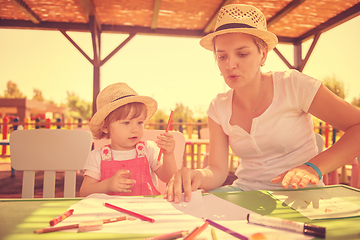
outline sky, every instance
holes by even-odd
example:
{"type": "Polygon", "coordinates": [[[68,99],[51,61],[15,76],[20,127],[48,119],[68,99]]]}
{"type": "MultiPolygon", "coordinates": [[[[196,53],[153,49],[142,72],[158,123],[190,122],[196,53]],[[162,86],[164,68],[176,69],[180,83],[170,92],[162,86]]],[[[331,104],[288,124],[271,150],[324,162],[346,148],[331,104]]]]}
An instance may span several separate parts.
{"type": "MultiPolygon", "coordinates": [[[[199,38],[189,38],[137,35],[111,59],[101,67],[100,74],[101,80],[100,85],[101,89],[115,82],[125,82],[141,95],[151,96],[158,101],[159,108],[165,112],[174,109],[177,103],[181,103],[192,110],[196,116],[201,116],[206,113],[209,103],[218,93],[228,90],[215,63],[212,52],[203,49],[199,44],[199,38]]],[[[0,29],[0,96],[3,95],[8,81],[16,83],[21,92],[31,100],[35,89],[39,89],[46,100],[51,100],[58,104],[66,102],[67,92],[74,93],[81,99],[90,102],[92,101],[93,70],[91,63],[58,31],[0,29]]],[[[360,65],[360,16],[322,34],[303,72],[306,74],[321,80],[325,78],[334,76],[344,82],[347,101],[360,97],[360,79],[359,75],[360,65]]],[[[101,58],[102,60],[127,37],[127,35],[102,33],[101,58]]],[[[91,33],[68,32],[75,42],[92,58],[91,33]]],[[[262,71],[284,71],[288,68],[272,50],[262,71]]],[[[293,49],[292,45],[279,44],[276,48],[293,64],[293,49]]],[[[304,57],[312,39],[302,45],[304,57]]]]}

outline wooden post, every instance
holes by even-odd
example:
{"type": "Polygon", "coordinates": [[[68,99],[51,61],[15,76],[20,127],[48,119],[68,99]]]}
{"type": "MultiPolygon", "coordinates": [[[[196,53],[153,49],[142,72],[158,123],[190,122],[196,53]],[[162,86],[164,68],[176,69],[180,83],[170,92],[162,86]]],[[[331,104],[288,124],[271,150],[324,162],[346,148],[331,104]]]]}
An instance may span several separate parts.
{"type": "Polygon", "coordinates": [[[188,120],[187,130],[188,138],[191,139],[192,139],[193,129],[193,124],[192,126],[193,121],[190,117],[188,120]]]}
{"type": "MultiPolygon", "coordinates": [[[[8,127],[9,119],[8,117],[4,117],[3,120],[3,127],[2,131],[3,139],[7,139],[8,131],[9,125],[8,127]]],[[[5,145],[3,145],[2,148],[2,155],[6,155],[6,150],[7,146],[5,145]]]]}

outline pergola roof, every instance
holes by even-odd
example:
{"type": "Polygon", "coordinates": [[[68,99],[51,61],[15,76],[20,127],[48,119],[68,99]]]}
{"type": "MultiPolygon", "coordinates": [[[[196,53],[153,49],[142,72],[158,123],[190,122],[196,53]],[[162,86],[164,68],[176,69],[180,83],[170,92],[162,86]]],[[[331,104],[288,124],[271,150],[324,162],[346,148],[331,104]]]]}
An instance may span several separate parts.
{"type": "Polygon", "coordinates": [[[290,64],[275,47],[274,50],[289,68],[295,68],[302,71],[321,34],[359,15],[360,11],[360,0],[229,0],[0,0],[0,28],[60,30],[63,34],[94,66],[93,104],[93,112],[95,112],[95,100],[100,88],[100,67],[137,34],[144,34],[189,37],[201,37],[213,31],[217,14],[222,6],[232,3],[250,4],[261,10],[266,16],[268,23],[268,30],[277,35],[280,43],[287,43],[295,45],[294,56],[294,65],[290,64]],[[126,33],[130,36],[104,59],[100,60],[100,37],[102,32],[126,33]],[[66,31],[84,31],[91,32],[94,56],[92,60],[67,34],[66,31]],[[310,38],[314,39],[312,44],[306,55],[302,60],[301,43],[310,38]]]}
{"type": "Polygon", "coordinates": [[[89,20],[93,15],[102,32],[138,33],[164,35],[201,37],[214,29],[215,18],[221,6],[231,3],[243,3],[253,5],[260,9],[265,15],[268,21],[268,29],[279,37],[280,42],[288,42],[292,43],[305,40],[319,32],[326,31],[360,14],[360,0],[254,0],[250,1],[238,0],[119,0],[0,0],[0,28],[60,29],[74,31],[90,31],[89,20]]]}

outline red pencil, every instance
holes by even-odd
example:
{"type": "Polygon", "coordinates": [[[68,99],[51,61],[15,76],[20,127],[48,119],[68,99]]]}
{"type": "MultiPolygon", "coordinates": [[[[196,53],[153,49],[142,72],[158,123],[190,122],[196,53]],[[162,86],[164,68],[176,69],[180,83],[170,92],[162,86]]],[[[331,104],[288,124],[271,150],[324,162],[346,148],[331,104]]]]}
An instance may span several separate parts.
{"type": "Polygon", "coordinates": [[[132,216],[152,223],[155,222],[155,219],[150,218],[140,214],[124,209],[114,205],[108,203],[104,203],[104,207],[105,206],[107,207],[121,212],[132,216]]]}
{"type": "MultiPolygon", "coordinates": [[[[173,111],[171,111],[167,125],[165,133],[166,132],[170,131],[169,130],[172,119],[173,111]]],[[[156,160],[160,161],[161,156],[162,152],[162,148],[161,147],[158,157],[158,159],[156,160]]]]}

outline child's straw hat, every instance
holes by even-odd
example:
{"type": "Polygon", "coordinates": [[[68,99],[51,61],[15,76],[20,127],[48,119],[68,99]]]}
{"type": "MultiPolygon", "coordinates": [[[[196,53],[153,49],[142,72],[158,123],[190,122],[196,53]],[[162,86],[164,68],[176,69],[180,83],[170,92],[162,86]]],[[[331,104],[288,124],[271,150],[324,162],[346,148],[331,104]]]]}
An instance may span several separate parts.
{"type": "Polygon", "coordinates": [[[200,40],[200,45],[206,49],[212,51],[214,50],[213,40],[216,36],[229,33],[244,33],[252,35],[257,37],[263,40],[268,46],[268,51],[272,50],[276,46],[278,42],[276,35],[268,31],[267,30],[266,16],[258,9],[252,6],[243,4],[230,4],[221,8],[219,12],[218,17],[216,24],[215,31],[207,35],[200,40]]]}
{"type": "Polygon", "coordinates": [[[146,118],[144,122],[148,122],[153,115],[154,115],[157,110],[157,104],[156,100],[150,97],[146,96],[141,96],[131,88],[125,83],[120,82],[108,86],[101,91],[98,95],[96,101],[97,107],[97,111],[91,119],[89,126],[91,131],[95,132],[99,130],[103,121],[111,112],[120,107],[126,104],[136,102],[143,103],[147,108],[147,114],[146,118]]]}

